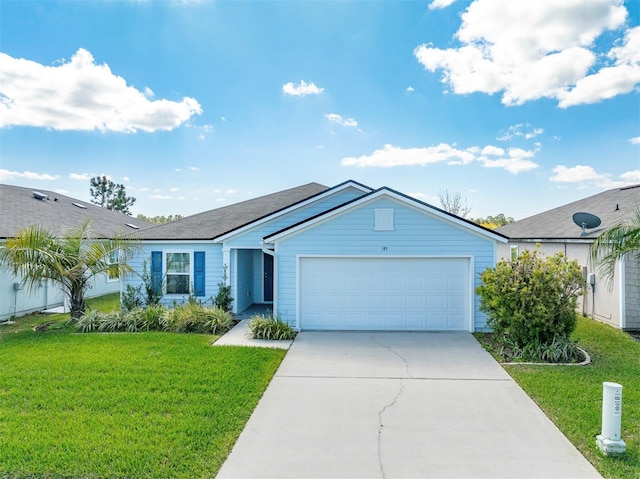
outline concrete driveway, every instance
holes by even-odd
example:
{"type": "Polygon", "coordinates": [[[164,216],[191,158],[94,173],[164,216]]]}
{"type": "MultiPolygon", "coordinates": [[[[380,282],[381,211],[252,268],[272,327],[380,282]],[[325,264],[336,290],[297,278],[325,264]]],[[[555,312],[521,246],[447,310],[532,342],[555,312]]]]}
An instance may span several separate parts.
{"type": "Polygon", "coordinates": [[[469,333],[397,333],[301,332],[295,341],[217,477],[228,478],[582,478],[601,477],[541,411],[469,333]]]}

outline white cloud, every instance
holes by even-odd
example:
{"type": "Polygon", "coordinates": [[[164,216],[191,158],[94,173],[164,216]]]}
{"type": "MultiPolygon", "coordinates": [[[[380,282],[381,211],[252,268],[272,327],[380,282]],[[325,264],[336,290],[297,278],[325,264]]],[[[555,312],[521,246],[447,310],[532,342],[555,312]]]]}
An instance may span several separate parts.
{"type": "Polygon", "coordinates": [[[449,165],[466,165],[476,161],[486,168],[502,168],[513,174],[529,171],[538,168],[538,164],[528,159],[534,157],[539,148],[538,144],[535,150],[525,150],[518,148],[511,148],[507,151],[490,145],[480,148],[476,146],[464,149],[446,144],[421,148],[402,148],[387,144],[382,149],[376,150],[370,155],[358,157],[347,157],[342,160],[342,166],[375,167],[420,166],[444,162],[449,165]],[[504,156],[506,153],[507,157],[496,159],[489,159],[486,155],[497,156],[504,156]]]}
{"type": "Polygon", "coordinates": [[[39,173],[28,171],[19,172],[0,168],[0,181],[3,181],[17,179],[40,180],[53,181],[59,179],[61,175],[51,175],[47,173],[39,173]]]}
{"type": "Polygon", "coordinates": [[[405,91],[411,93],[409,92],[414,92],[415,90],[412,86],[408,86],[405,91]]]}
{"type": "Polygon", "coordinates": [[[386,144],[383,149],[374,151],[370,156],[352,157],[345,158],[341,161],[343,166],[375,167],[390,167],[416,165],[423,166],[427,164],[436,163],[446,161],[455,161],[463,163],[467,163],[474,160],[474,155],[468,151],[460,150],[446,144],[441,144],[436,146],[421,148],[406,148],[396,147],[390,144],[386,144]]]}
{"type": "Polygon", "coordinates": [[[160,130],[172,130],[187,121],[194,115],[202,113],[202,108],[194,98],[185,97],[176,102],[164,99],[152,101],[148,98],[153,92],[147,87],[142,92],[127,84],[125,79],[112,73],[107,64],[98,65],[88,50],[79,49],[68,62],[64,61],[56,66],[47,66],[25,59],[17,59],[0,52],[0,127],[21,126],[41,127],[56,130],[110,131],[132,133],[139,131],[152,132],[160,130]]]}
{"type": "Polygon", "coordinates": [[[582,187],[596,187],[606,189],[617,188],[626,186],[640,182],[640,170],[636,170],[623,173],[616,178],[610,174],[600,173],[590,166],[586,165],[577,165],[573,167],[567,167],[563,165],[558,165],[552,170],[555,174],[549,180],[555,182],[579,184],[582,187]]]}
{"type": "Polygon", "coordinates": [[[176,192],[180,190],[180,188],[178,187],[174,187],[170,188],[170,191],[172,192],[176,192]]]}
{"type": "Polygon", "coordinates": [[[199,171],[199,169],[201,168],[192,166],[188,168],[190,169],[188,170],[195,171],[199,171]]]}
{"type": "Polygon", "coordinates": [[[357,121],[353,118],[344,118],[338,114],[333,113],[329,114],[325,114],[324,117],[331,122],[339,124],[343,126],[354,127],[358,126],[357,121]]]}
{"type": "Polygon", "coordinates": [[[606,179],[606,176],[598,173],[590,166],[578,165],[569,168],[563,165],[558,165],[551,170],[556,174],[550,178],[550,181],[559,182],[578,183],[588,181],[597,181],[606,179]]]}
{"type": "Polygon", "coordinates": [[[538,164],[532,161],[513,157],[511,158],[503,158],[494,160],[483,158],[478,159],[482,162],[484,167],[491,168],[502,168],[515,175],[519,173],[532,170],[538,167],[538,164]]]}
{"type": "Polygon", "coordinates": [[[640,144],[640,136],[632,138],[629,139],[629,141],[630,143],[635,144],[640,144]]]}
{"type": "Polygon", "coordinates": [[[317,95],[323,92],[325,88],[320,88],[316,86],[313,82],[308,83],[303,80],[297,85],[291,82],[285,84],[282,88],[283,93],[286,94],[296,96],[303,96],[311,94],[313,95],[317,95]]]}
{"type": "Polygon", "coordinates": [[[92,177],[93,176],[87,173],[70,173],[69,176],[70,179],[77,180],[87,181],[91,179],[92,177]]]}
{"type": "Polygon", "coordinates": [[[447,7],[454,3],[457,0],[433,0],[429,5],[428,7],[430,10],[446,8],[447,7]]]}
{"type": "Polygon", "coordinates": [[[562,94],[559,106],[564,108],[575,105],[598,102],[607,99],[632,91],[640,81],[640,27],[636,27],[626,31],[622,46],[612,48],[606,56],[613,61],[613,65],[604,67],[595,73],[584,77],[577,82],[574,88],[562,94]]]}
{"type": "Polygon", "coordinates": [[[505,150],[501,148],[490,145],[486,145],[482,150],[481,153],[483,156],[488,155],[498,156],[502,156],[505,154],[505,150]]]}
{"type": "Polygon", "coordinates": [[[173,196],[169,195],[163,195],[158,194],[154,195],[150,195],[149,197],[153,199],[166,200],[170,200],[175,199],[173,196]]]}
{"type": "Polygon", "coordinates": [[[625,173],[619,176],[624,180],[624,181],[632,183],[640,183],[640,170],[633,170],[635,171],[630,171],[625,173]]]}
{"type": "Polygon", "coordinates": [[[529,124],[520,123],[512,126],[508,127],[506,131],[496,138],[499,141],[509,141],[515,138],[521,138],[527,140],[537,137],[545,131],[541,128],[534,128],[529,124]]]}
{"type": "Polygon", "coordinates": [[[596,102],[632,91],[640,81],[640,27],[626,30],[621,46],[613,46],[606,56],[595,55],[595,41],[621,35],[628,13],[622,0],[537,0],[533,2],[506,0],[474,0],[462,16],[462,23],[456,35],[460,48],[439,49],[427,44],[416,47],[414,54],[425,69],[430,71],[443,70],[442,81],[457,94],[480,92],[491,94],[502,92],[502,104],[515,105],[542,98],[557,99],[560,107],[596,102]]]}

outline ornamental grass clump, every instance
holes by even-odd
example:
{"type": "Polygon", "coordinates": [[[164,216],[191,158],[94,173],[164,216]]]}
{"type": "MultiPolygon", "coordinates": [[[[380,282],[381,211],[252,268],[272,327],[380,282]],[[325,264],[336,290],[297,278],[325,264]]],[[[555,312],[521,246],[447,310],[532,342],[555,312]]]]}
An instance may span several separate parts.
{"type": "Polygon", "coordinates": [[[249,319],[249,329],[254,339],[279,340],[289,340],[294,339],[297,333],[289,324],[281,319],[271,316],[259,315],[255,315],[249,319]]]}
{"type": "Polygon", "coordinates": [[[216,334],[224,334],[236,323],[233,314],[216,307],[207,308],[195,301],[190,301],[184,304],[177,305],[173,308],[168,308],[158,304],[153,304],[140,308],[135,308],[129,311],[114,311],[110,312],[90,311],[77,322],[77,329],[83,332],[127,332],[160,331],[183,333],[216,334]]]}
{"type": "Polygon", "coordinates": [[[576,308],[578,296],[584,286],[584,281],[579,264],[575,260],[571,261],[561,252],[545,258],[536,251],[524,251],[513,261],[504,260],[497,263],[495,267],[486,269],[481,275],[481,285],[476,289],[481,300],[480,309],[488,315],[487,325],[492,328],[505,357],[523,360],[556,362],[566,360],[569,355],[573,361],[578,358],[578,348],[569,338],[576,326],[577,317],[576,308]]]}

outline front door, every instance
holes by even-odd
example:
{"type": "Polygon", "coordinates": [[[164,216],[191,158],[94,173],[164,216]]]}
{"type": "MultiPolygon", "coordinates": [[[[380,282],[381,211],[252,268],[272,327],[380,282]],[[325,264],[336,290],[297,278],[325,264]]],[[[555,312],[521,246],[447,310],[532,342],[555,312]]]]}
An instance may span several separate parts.
{"type": "Polygon", "coordinates": [[[273,279],[274,261],[273,256],[265,253],[263,255],[264,285],[263,288],[263,300],[266,302],[273,302],[273,279]]]}

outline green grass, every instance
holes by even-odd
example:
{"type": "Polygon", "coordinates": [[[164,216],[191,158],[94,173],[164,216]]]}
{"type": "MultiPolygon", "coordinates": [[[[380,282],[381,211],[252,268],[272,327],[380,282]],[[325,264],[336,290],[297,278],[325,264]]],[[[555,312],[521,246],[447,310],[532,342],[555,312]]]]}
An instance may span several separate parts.
{"type": "Polygon", "coordinates": [[[504,365],[506,370],[605,478],[640,478],[640,342],[634,340],[628,335],[607,325],[585,318],[580,318],[574,335],[580,346],[590,354],[592,362],[589,366],[548,366],[504,365]],[[602,383],[608,381],[619,383],[623,386],[622,438],[626,444],[626,454],[621,458],[606,457],[597,449],[595,436],[601,432],[602,398],[602,383]]]}
{"type": "MultiPolygon", "coordinates": [[[[267,348],[210,347],[214,336],[164,333],[100,334],[78,334],[65,327],[34,333],[29,323],[37,323],[41,318],[31,316],[20,321],[23,330],[0,331],[0,477],[77,478],[188,478],[213,477],[227,456],[284,355],[284,351],[267,348]]],[[[53,319],[64,325],[69,315],[61,315],[53,319]]]]}
{"type": "MultiPolygon", "coordinates": [[[[45,314],[35,313],[13,319],[14,324],[0,324],[0,342],[3,336],[27,330],[31,330],[33,327],[47,323],[52,323],[50,328],[54,330],[65,329],[73,330],[67,327],[67,323],[70,319],[70,313],[52,314],[45,314]]],[[[114,310],[119,309],[119,293],[113,293],[86,300],[89,308],[105,312],[109,312],[114,310]]]]}

